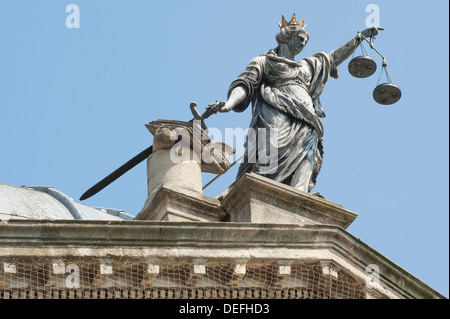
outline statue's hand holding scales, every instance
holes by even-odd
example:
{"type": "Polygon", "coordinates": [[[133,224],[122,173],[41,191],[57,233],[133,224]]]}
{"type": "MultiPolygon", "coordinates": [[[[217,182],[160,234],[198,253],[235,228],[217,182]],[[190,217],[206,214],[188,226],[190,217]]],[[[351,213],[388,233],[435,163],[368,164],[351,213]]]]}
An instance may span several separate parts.
{"type": "MultiPolygon", "coordinates": [[[[229,94],[228,100],[226,102],[222,101],[221,106],[217,108],[217,112],[225,113],[231,111],[236,105],[240,103],[247,97],[247,93],[240,85],[232,90],[229,94]]],[[[334,51],[335,64],[338,65],[346,59],[347,59],[350,54],[354,52],[358,45],[361,39],[358,35],[354,38],[340,48],[334,51]]],[[[378,30],[385,30],[380,27],[370,27],[361,32],[361,36],[362,35],[367,38],[370,38],[378,35],[378,30]]],[[[294,46],[296,41],[298,42],[298,38],[294,37],[289,43],[285,43],[284,46],[288,48],[294,46]]],[[[306,44],[306,42],[300,44],[301,49],[297,52],[289,50],[292,55],[292,60],[295,55],[301,52],[301,51],[306,44]]],[[[281,25],[281,29],[282,28],[288,25],[281,25]]],[[[283,16],[283,21],[287,21],[284,18],[283,16]]],[[[210,106],[215,104],[213,102],[210,106]]],[[[306,40],[303,37],[302,40],[306,40]]],[[[285,47],[284,51],[287,51],[285,47]]],[[[304,22],[304,19],[301,20],[304,22]]],[[[295,17],[295,13],[293,17],[295,17]]]]}

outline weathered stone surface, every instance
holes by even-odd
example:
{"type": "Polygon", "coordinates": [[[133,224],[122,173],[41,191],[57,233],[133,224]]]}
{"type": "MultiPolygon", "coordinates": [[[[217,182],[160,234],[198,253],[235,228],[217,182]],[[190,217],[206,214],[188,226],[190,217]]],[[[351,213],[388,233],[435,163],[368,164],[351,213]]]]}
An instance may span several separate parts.
{"type": "Polygon", "coordinates": [[[152,194],[147,200],[143,210],[137,215],[136,220],[192,221],[224,221],[229,219],[234,222],[245,222],[275,224],[294,224],[298,225],[331,224],[347,228],[357,215],[339,205],[280,183],[275,182],[269,179],[256,174],[245,174],[233,187],[221,201],[202,194],[197,189],[175,185],[171,186],[170,182],[155,187],[152,194]]]}
{"type": "Polygon", "coordinates": [[[196,122],[187,122],[171,120],[160,120],[162,119],[145,124],[147,128],[154,136],[154,151],[160,149],[170,149],[176,144],[177,151],[185,147],[191,150],[195,153],[195,158],[201,165],[202,172],[207,172],[217,174],[223,173],[230,167],[229,156],[235,153],[234,148],[220,141],[211,140],[207,132],[199,127],[196,122]]]}
{"type": "MultiPolygon", "coordinates": [[[[147,166],[148,197],[140,214],[138,215],[148,214],[149,207],[159,190],[163,188],[190,195],[194,193],[202,194],[202,172],[210,172],[218,174],[225,172],[229,165],[229,155],[234,153],[234,149],[221,142],[211,141],[205,132],[194,124],[196,123],[165,120],[158,120],[145,125],[154,136],[153,153],[148,157],[147,166]]],[[[153,214],[152,219],[162,220],[161,218],[168,220],[167,216],[172,216],[171,220],[189,220],[191,218],[180,215],[186,215],[182,208],[178,215],[182,218],[177,219],[172,214],[161,216],[153,214]]],[[[199,221],[203,219],[193,218],[192,220],[199,221]]],[[[186,204],[178,203],[180,205],[186,207],[186,204]]]]}
{"type": "MultiPolygon", "coordinates": [[[[155,196],[157,191],[162,187],[175,190],[180,192],[187,191],[202,193],[202,188],[201,167],[197,159],[175,163],[171,159],[171,150],[161,149],[152,153],[148,158],[147,165],[148,198],[144,207],[148,206],[155,196]]],[[[195,153],[191,151],[191,156],[195,157],[195,153]]]]}
{"type": "Polygon", "coordinates": [[[296,224],[300,225],[323,224],[332,224],[347,228],[357,216],[357,214],[347,210],[337,204],[324,199],[293,188],[253,173],[251,174],[246,174],[235,184],[222,200],[221,204],[230,216],[231,221],[238,222],[244,222],[278,224],[296,224]]]}
{"type": "Polygon", "coordinates": [[[185,221],[208,222],[216,222],[224,220],[227,215],[220,205],[220,201],[197,192],[186,189],[179,191],[164,187],[160,187],[156,192],[152,199],[136,217],[135,220],[154,220],[174,222],[185,221]]]}
{"type": "MultiPolygon", "coordinates": [[[[67,256],[91,259],[108,258],[115,262],[133,259],[143,260],[151,258],[167,260],[192,262],[199,259],[206,259],[207,263],[221,263],[237,264],[236,260],[248,260],[247,265],[253,265],[277,263],[283,267],[279,271],[279,275],[287,275],[287,267],[286,260],[304,263],[323,261],[331,262],[334,268],[350,274],[360,282],[364,283],[368,279],[367,266],[373,264],[378,265],[380,274],[379,283],[371,286],[368,295],[373,296],[381,295],[385,298],[445,298],[412,275],[338,226],[332,225],[277,225],[238,223],[228,223],[133,221],[85,221],[15,220],[0,223],[0,260],[15,258],[60,258],[67,256]]],[[[244,269],[235,271],[237,280],[244,269]]]]}

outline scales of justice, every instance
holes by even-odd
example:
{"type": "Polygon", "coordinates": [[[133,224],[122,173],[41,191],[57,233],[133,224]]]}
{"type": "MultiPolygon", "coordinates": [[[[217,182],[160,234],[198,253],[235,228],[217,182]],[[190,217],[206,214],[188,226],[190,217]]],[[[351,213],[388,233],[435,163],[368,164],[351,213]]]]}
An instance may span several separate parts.
{"type": "MultiPolygon", "coordinates": [[[[179,178],[177,182],[200,192],[242,159],[236,178],[236,182],[247,173],[255,173],[305,192],[309,193],[314,186],[323,161],[323,126],[320,120],[325,114],[319,98],[330,77],[338,79],[338,66],[352,56],[347,69],[355,78],[368,78],[376,72],[377,64],[364,48],[364,42],[382,58],[382,66],[377,85],[373,91],[373,100],[382,105],[390,105],[396,103],[401,97],[401,89],[392,82],[387,70],[386,58],[374,46],[375,37],[382,28],[372,27],[365,29],[336,49],[328,53],[320,52],[299,61],[294,59],[305,47],[309,39],[304,20],[298,21],[294,13],[289,23],[283,15],[276,37],[277,46],[267,52],[252,59],[243,72],[231,84],[228,90],[227,100],[210,104],[203,114],[198,113],[194,101],[190,106],[194,118],[188,122],[159,120],[145,125],[154,136],[153,145],[144,150],[93,186],[81,196],[79,200],[84,200],[94,195],[141,162],[147,159],[149,195],[146,206],[152,192],[172,178],[179,178]],[[242,112],[251,104],[252,115],[250,127],[261,137],[265,139],[265,143],[252,143],[247,139],[245,154],[233,163],[229,164],[228,157],[235,149],[220,142],[215,143],[221,147],[219,158],[224,160],[206,164],[200,161],[181,172],[176,170],[182,166],[170,163],[169,153],[178,140],[169,140],[169,133],[176,127],[189,128],[190,140],[196,140],[195,128],[199,128],[205,138],[200,138],[199,149],[203,152],[210,141],[207,136],[207,129],[204,120],[213,114],[231,111],[242,112]],[[278,152],[276,167],[269,167],[255,154],[268,154],[268,148],[274,146],[278,152]],[[217,176],[206,185],[202,187],[196,176],[202,172],[210,172],[217,176]],[[276,133],[257,133],[263,128],[269,128],[276,133]],[[363,54],[354,58],[354,53],[359,46],[363,54]],[[379,84],[383,71],[387,78],[387,82],[379,84]]],[[[321,196],[320,192],[312,195],[321,196]]]]}
{"type": "MultiPolygon", "coordinates": [[[[385,57],[374,47],[374,36],[370,36],[369,40],[363,36],[358,31],[358,35],[363,38],[376,53],[382,57],[382,67],[378,81],[373,93],[373,99],[378,103],[384,105],[388,105],[396,103],[401,97],[401,91],[399,87],[393,83],[387,70],[387,62],[385,57]],[[379,84],[383,72],[384,70],[388,82],[379,84]]],[[[363,55],[355,57],[349,62],[348,67],[349,73],[353,76],[359,78],[365,78],[369,77],[375,73],[377,68],[377,65],[374,59],[369,56],[362,43],[360,45],[363,55]]],[[[382,28],[378,28],[378,30],[383,30],[382,28]]]]}

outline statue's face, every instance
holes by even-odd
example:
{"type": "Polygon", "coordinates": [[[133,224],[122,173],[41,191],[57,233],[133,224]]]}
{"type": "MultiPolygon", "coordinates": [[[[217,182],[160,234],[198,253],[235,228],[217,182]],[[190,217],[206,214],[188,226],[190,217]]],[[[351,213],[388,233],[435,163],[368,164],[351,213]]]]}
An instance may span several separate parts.
{"type": "Polygon", "coordinates": [[[289,48],[291,52],[294,56],[300,53],[306,45],[308,38],[307,40],[307,35],[301,32],[296,34],[295,34],[288,43],[289,48]]]}

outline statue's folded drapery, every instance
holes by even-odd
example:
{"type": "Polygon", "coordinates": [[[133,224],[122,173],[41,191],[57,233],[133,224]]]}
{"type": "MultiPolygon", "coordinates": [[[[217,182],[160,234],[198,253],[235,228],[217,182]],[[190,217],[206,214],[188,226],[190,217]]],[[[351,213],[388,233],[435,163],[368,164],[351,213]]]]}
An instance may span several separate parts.
{"type": "Polygon", "coordinates": [[[254,139],[247,138],[244,160],[238,169],[237,180],[244,173],[254,172],[299,189],[308,192],[314,187],[316,179],[322,165],[323,151],[322,143],[323,127],[319,117],[325,117],[319,98],[330,76],[337,78],[337,69],[330,54],[318,53],[311,57],[297,62],[279,56],[273,51],[251,60],[246,69],[230,86],[228,96],[236,86],[241,86],[247,91],[247,98],[232,110],[239,112],[244,111],[252,101],[252,119],[249,127],[255,134],[254,139]]]}

